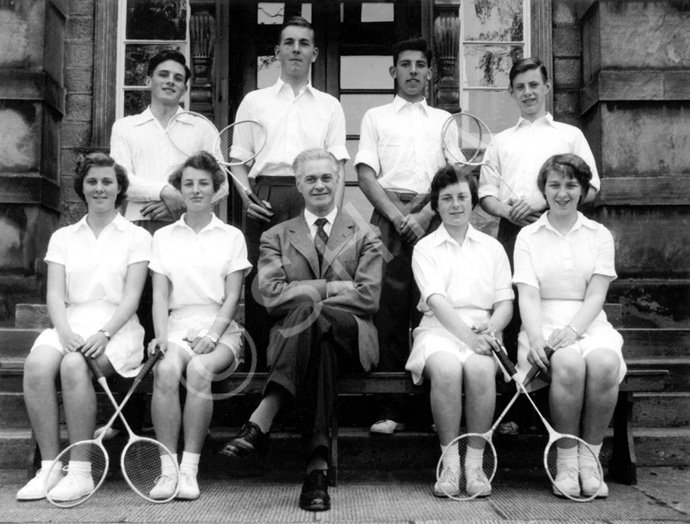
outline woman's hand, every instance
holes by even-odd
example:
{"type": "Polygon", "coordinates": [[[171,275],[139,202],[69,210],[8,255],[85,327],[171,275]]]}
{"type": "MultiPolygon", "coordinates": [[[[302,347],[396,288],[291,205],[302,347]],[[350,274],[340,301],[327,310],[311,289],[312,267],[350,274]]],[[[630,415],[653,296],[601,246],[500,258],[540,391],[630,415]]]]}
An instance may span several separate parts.
{"type": "Polygon", "coordinates": [[[159,358],[163,358],[168,349],[167,344],[167,340],[163,340],[155,338],[151,340],[148,346],[147,351],[150,356],[154,355],[158,348],[163,355],[159,358]]]}
{"type": "Polygon", "coordinates": [[[104,352],[109,341],[104,332],[103,331],[99,331],[88,337],[84,343],[81,351],[85,357],[96,358],[104,352]]]}
{"type": "Polygon", "coordinates": [[[544,350],[547,345],[543,338],[541,338],[535,341],[530,341],[530,346],[529,351],[527,355],[527,359],[530,364],[537,364],[541,370],[548,372],[549,361],[544,350]]]}
{"type": "Polygon", "coordinates": [[[215,350],[216,345],[207,335],[202,337],[196,337],[193,341],[189,342],[190,347],[195,354],[204,354],[209,353],[215,350]]]}
{"type": "Polygon", "coordinates": [[[79,335],[70,330],[68,332],[62,333],[58,333],[60,341],[65,349],[70,352],[74,352],[80,350],[84,343],[84,339],[79,335]]]}
{"type": "Polygon", "coordinates": [[[475,353],[483,355],[492,355],[493,353],[492,347],[497,350],[500,350],[500,346],[497,340],[492,334],[485,333],[475,334],[474,338],[468,346],[475,353]]]}
{"type": "Polygon", "coordinates": [[[567,347],[575,343],[579,337],[577,333],[569,326],[562,327],[564,328],[554,330],[551,334],[548,340],[548,346],[555,350],[567,347]]]}

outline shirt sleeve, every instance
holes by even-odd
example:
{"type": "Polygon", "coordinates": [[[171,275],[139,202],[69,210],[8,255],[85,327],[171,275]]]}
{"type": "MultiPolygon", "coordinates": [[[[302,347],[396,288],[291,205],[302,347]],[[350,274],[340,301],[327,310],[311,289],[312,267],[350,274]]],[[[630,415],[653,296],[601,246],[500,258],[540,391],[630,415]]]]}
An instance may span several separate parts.
{"type": "Polygon", "coordinates": [[[514,292],[512,287],[510,267],[508,258],[503,246],[496,242],[494,253],[494,283],[495,283],[493,303],[509,300],[513,300],[515,297],[514,292]]]}
{"type": "Polygon", "coordinates": [[[431,249],[424,244],[417,244],[414,249],[412,260],[412,266],[414,277],[420,291],[421,299],[425,304],[429,297],[434,294],[439,294],[445,297],[447,294],[446,289],[446,285],[435,263],[435,258],[431,249]]]}
{"type": "Polygon", "coordinates": [[[132,241],[128,262],[128,265],[144,261],[150,261],[151,259],[152,250],[151,246],[152,240],[150,233],[138,226],[133,226],[132,241]]]}
{"type": "Polygon", "coordinates": [[[540,289],[539,281],[535,272],[532,257],[534,254],[531,252],[529,244],[523,231],[518,234],[515,246],[514,257],[514,268],[513,283],[518,284],[522,283],[540,289]]]}
{"type": "Polygon", "coordinates": [[[500,180],[496,173],[500,173],[500,168],[498,152],[494,143],[492,142],[487,149],[485,153],[485,160],[487,165],[481,167],[479,180],[478,195],[479,199],[490,196],[500,199],[500,180]]]}
{"type": "Polygon", "coordinates": [[[346,148],[346,130],[344,113],[340,102],[335,100],[332,111],[326,140],[325,149],[332,153],[338,161],[349,160],[349,155],[346,148]]]}
{"type": "Polygon", "coordinates": [[[47,262],[51,262],[63,265],[66,265],[65,256],[64,236],[62,228],[57,230],[51,235],[48,246],[45,258],[43,259],[47,262]]]}
{"type": "Polygon", "coordinates": [[[381,167],[378,152],[378,135],[374,117],[372,110],[368,110],[365,114],[362,120],[360,132],[359,149],[354,161],[355,167],[359,164],[366,164],[379,176],[381,167]]]}
{"type": "Polygon", "coordinates": [[[615,270],[615,246],[613,237],[609,230],[602,226],[598,233],[597,257],[595,263],[593,273],[610,277],[613,280],[617,278],[617,274],[615,270]]]}
{"type": "Polygon", "coordinates": [[[238,230],[232,232],[234,236],[232,240],[232,257],[227,271],[226,276],[237,271],[243,271],[245,277],[250,271],[252,266],[248,259],[246,242],[242,233],[238,230]]]}
{"type": "Polygon", "coordinates": [[[168,276],[163,266],[160,249],[160,245],[161,235],[157,231],[153,236],[151,254],[151,258],[149,264],[149,269],[154,272],[168,276]]]}
{"type": "MultiPolygon", "coordinates": [[[[254,154],[255,149],[254,144],[254,137],[248,128],[250,126],[238,126],[233,134],[233,141],[230,152],[231,157],[243,160],[251,158],[254,154]]],[[[250,92],[241,102],[236,113],[235,122],[250,120],[256,120],[251,113],[249,96],[252,94],[250,92]]]]}

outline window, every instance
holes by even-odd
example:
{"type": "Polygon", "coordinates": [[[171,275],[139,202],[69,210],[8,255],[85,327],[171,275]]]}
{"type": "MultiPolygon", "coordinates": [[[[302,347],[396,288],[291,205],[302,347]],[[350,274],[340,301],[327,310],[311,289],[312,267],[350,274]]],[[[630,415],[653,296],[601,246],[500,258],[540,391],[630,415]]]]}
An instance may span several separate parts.
{"type": "MultiPolygon", "coordinates": [[[[189,65],[189,34],[188,30],[190,11],[187,0],[121,0],[119,4],[118,23],[117,86],[116,118],[141,113],[150,104],[150,94],[144,83],[149,59],[161,50],[169,48],[178,50],[186,56],[189,65]]],[[[185,107],[189,107],[189,89],[183,101],[185,107]]]]}
{"type": "Polygon", "coordinates": [[[460,104],[463,109],[480,117],[494,133],[515,125],[519,114],[516,106],[508,94],[508,74],[514,62],[531,54],[529,38],[530,32],[529,0],[462,0],[459,10],[460,22],[460,104]]]}

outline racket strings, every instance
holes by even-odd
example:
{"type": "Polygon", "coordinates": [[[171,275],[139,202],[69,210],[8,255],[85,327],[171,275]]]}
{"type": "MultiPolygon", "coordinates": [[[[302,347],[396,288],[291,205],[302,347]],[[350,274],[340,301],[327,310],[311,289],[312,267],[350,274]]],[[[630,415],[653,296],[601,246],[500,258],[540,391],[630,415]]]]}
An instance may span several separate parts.
{"type": "Polygon", "coordinates": [[[548,444],[544,458],[545,468],[556,493],[572,500],[579,501],[587,501],[594,498],[603,479],[603,473],[600,462],[596,454],[585,441],[572,435],[562,435],[548,444]]]}
{"type": "Polygon", "coordinates": [[[218,132],[214,125],[202,115],[189,112],[183,112],[173,117],[169,123],[166,132],[171,143],[181,152],[187,156],[191,156],[196,153],[202,150],[207,150],[211,147],[218,132]]]}
{"type": "Polygon", "coordinates": [[[267,135],[264,126],[255,121],[249,120],[244,120],[233,123],[221,130],[217,139],[214,149],[218,157],[219,162],[228,166],[234,166],[251,162],[263,149],[266,142],[267,135]]]}
{"type": "MultiPolygon", "coordinates": [[[[138,438],[129,443],[123,452],[121,462],[123,474],[132,489],[145,499],[160,502],[164,502],[173,498],[176,491],[167,491],[159,489],[154,491],[155,487],[161,483],[162,477],[168,473],[162,467],[162,461],[165,457],[169,457],[169,462],[174,464],[174,460],[164,445],[152,439],[144,438],[138,438]]],[[[178,477],[177,469],[173,467],[172,475],[169,481],[171,490],[176,490],[178,477]]]]}
{"type": "Polygon", "coordinates": [[[461,113],[452,117],[446,124],[443,137],[444,147],[447,153],[455,162],[478,165],[482,163],[484,155],[492,140],[491,133],[481,121],[471,115],[461,113]]]}
{"type": "Polygon", "coordinates": [[[477,434],[465,434],[455,439],[442,455],[437,468],[437,485],[444,494],[450,498],[461,501],[470,500],[480,496],[486,496],[491,492],[490,484],[495,474],[497,467],[497,458],[495,449],[490,439],[483,435],[477,434]],[[452,451],[452,447],[457,447],[457,459],[452,451]]]}
{"type": "Polygon", "coordinates": [[[95,441],[83,441],[74,444],[65,449],[56,459],[51,470],[50,475],[54,468],[60,468],[66,474],[61,480],[47,495],[48,500],[56,505],[63,507],[70,507],[82,503],[94,493],[102,483],[108,470],[108,458],[105,449],[95,441]]]}

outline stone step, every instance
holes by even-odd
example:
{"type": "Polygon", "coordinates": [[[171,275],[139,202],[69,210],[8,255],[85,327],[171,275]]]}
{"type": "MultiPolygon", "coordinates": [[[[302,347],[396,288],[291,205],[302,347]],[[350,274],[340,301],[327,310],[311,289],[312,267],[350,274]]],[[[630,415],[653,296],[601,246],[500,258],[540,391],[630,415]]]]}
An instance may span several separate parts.
{"type": "Polygon", "coordinates": [[[27,355],[35,340],[42,330],[40,329],[34,329],[0,328],[0,358],[23,358],[27,355]]]}
{"type": "Polygon", "coordinates": [[[665,393],[635,393],[634,397],[633,416],[632,421],[634,427],[660,427],[673,428],[690,427],[690,392],[683,392],[665,393]]]}
{"type": "Polygon", "coordinates": [[[624,355],[626,359],[665,357],[690,357],[690,329],[682,328],[618,328],[624,340],[624,355]]]}
{"type": "Polygon", "coordinates": [[[690,356],[683,357],[625,359],[629,369],[664,369],[669,371],[669,375],[666,382],[664,392],[685,392],[690,391],[690,356]]]}
{"type": "MultiPolygon", "coordinates": [[[[440,452],[436,435],[431,432],[407,431],[388,437],[371,437],[367,428],[341,428],[338,441],[340,468],[351,470],[392,469],[432,469],[436,465],[440,452]]],[[[201,467],[206,473],[212,471],[225,475],[244,475],[257,470],[267,470],[300,469],[305,463],[299,435],[295,433],[280,432],[272,433],[267,456],[243,460],[225,459],[216,452],[237,433],[237,428],[214,428],[205,444],[202,456],[201,467]]],[[[634,435],[638,466],[690,466],[690,428],[635,428],[634,435]]],[[[543,450],[547,440],[545,435],[494,436],[500,468],[541,468],[543,450]]],[[[28,469],[31,449],[31,434],[29,430],[5,429],[0,432],[0,469],[28,469]]],[[[106,445],[112,457],[118,457],[126,442],[126,438],[117,438],[106,445]]],[[[609,431],[602,449],[602,464],[606,466],[611,453],[611,436],[609,431]]],[[[67,440],[66,432],[62,431],[63,442],[67,440]]],[[[119,460],[111,460],[115,467],[119,460]]],[[[149,430],[145,436],[154,436],[149,430]]]]}

